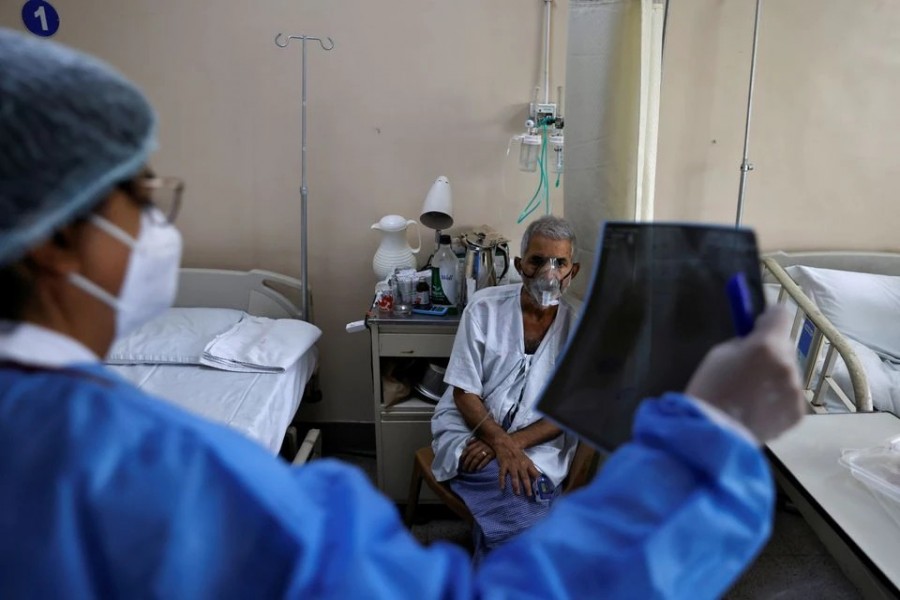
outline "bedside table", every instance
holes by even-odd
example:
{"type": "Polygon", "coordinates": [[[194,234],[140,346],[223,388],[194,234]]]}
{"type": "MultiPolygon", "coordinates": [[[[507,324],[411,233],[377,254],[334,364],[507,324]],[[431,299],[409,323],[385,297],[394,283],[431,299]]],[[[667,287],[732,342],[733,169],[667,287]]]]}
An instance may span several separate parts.
{"type": "MultiPolygon", "coordinates": [[[[376,433],[377,483],[379,488],[395,502],[404,502],[408,494],[415,450],[431,444],[431,419],[436,403],[423,399],[415,390],[407,400],[388,406],[383,403],[382,368],[384,359],[401,358],[447,359],[450,355],[460,319],[459,315],[440,317],[414,314],[406,317],[376,314],[366,320],[371,334],[373,393],[376,433]]],[[[421,502],[438,502],[437,498],[423,491],[421,502]]]]}

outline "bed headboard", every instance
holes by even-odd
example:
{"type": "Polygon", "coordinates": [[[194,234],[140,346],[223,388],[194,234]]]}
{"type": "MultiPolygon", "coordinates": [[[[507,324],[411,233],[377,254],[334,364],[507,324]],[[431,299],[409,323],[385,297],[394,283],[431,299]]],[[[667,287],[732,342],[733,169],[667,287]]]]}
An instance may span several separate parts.
{"type": "Polygon", "coordinates": [[[797,306],[792,334],[792,339],[799,340],[801,327],[806,328],[805,319],[814,326],[812,337],[805,352],[808,356],[804,376],[804,384],[813,408],[819,412],[823,411],[822,395],[830,387],[851,409],[859,411],[873,411],[872,393],[864,366],[847,339],[820,310],[784,269],[795,265],[870,274],[900,276],[900,253],[885,252],[831,251],[775,252],[763,255],[762,262],[764,269],[763,278],[764,282],[774,282],[781,287],[780,300],[788,296],[797,306]],[[849,374],[851,389],[841,390],[831,375],[837,356],[842,358],[849,374]],[[824,374],[814,381],[819,355],[824,349],[825,355],[824,374]]]}
{"type": "Polygon", "coordinates": [[[783,267],[802,265],[810,267],[842,270],[866,273],[900,276],[900,253],[882,252],[868,252],[831,250],[832,251],[813,251],[791,252],[779,251],[763,255],[765,259],[770,257],[783,267]]]}
{"type": "Polygon", "coordinates": [[[175,303],[175,307],[194,307],[227,308],[243,310],[252,315],[274,318],[302,318],[301,295],[301,284],[299,280],[280,274],[263,270],[237,271],[217,269],[181,268],[179,278],[179,286],[175,303]]]}

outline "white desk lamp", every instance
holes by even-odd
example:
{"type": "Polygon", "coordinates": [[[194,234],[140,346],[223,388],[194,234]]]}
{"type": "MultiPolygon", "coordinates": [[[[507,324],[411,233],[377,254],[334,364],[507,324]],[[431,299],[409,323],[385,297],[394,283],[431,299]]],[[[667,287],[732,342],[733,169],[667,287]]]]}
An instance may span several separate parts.
{"type": "Polygon", "coordinates": [[[424,201],[420,221],[425,226],[436,230],[435,243],[439,243],[441,230],[445,230],[453,226],[452,195],[451,188],[448,178],[440,175],[435,181],[431,187],[424,201]]]}

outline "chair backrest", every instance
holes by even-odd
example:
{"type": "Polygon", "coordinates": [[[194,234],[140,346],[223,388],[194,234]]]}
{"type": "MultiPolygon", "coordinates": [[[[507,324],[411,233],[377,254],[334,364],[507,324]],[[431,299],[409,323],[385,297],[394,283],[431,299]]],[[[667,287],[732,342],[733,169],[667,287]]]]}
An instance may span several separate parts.
{"type": "Polygon", "coordinates": [[[596,473],[598,466],[600,457],[592,447],[588,444],[583,442],[579,442],[568,473],[563,485],[563,493],[568,493],[584,485],[590,481],[596,473]]]}

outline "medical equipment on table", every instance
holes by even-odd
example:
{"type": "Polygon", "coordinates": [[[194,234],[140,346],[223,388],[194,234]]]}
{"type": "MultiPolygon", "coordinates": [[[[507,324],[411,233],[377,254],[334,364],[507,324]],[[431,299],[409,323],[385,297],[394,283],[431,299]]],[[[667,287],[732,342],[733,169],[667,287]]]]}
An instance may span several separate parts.
{"type": "Polygon", "coordinates": [[[302,41],[301,101],[301,210],[301,252],[302,316],[303,320],[309,320],[310,304],[308,272],[308,248],[307,235],[308,227],[307,210],[308,204],[307,167],[307,131],[306,127],[307,93],[307,67],[306,44],[308,40],[317,41],[323,50],[328,51],[334,49],[334,42],[330,37],[326,38],[328,43],[317,37],[302,35],[286,35],[280,33],[275,36],[275,44],[280,48],[286,48],[292,39],[298,39],[302,41]]]}

